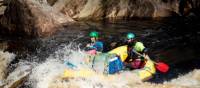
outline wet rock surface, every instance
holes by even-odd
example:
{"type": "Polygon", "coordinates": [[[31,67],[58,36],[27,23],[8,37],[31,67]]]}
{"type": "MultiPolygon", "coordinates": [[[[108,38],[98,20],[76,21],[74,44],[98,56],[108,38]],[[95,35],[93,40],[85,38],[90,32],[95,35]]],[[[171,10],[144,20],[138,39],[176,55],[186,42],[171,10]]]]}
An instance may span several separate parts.
{"type": "MultiPolygon", "coordinates": [[[[196,1],[194,0],[191,2],[188,1],[190,0],[173,0],[175,1],[167,0],[150,0],[152,1],[146,0],[134,0],[136,1],[128,0],[94,0],[96,1],[90,0],[69,0],[65,2],[67,3],[60,3],[60,5],[66,4],[64,5],[66,6],[62,8],[64,9],[61,9],[62,12],[67,13],[72,17],[76,19],[90,19],[94,20],[103,19],[107,18],[111,20],[120,19],[129,19],[133,17],[167,17],[171,16],[178,15],[180,14],[180,9],[184,11],[181,12],[181,14],[187,15],[187,13],[190,13],[190,10],[194,8],[199,8],[199,4],[200,5],[197,0],[196,1]],[[181,5],[183,4],[179,4],[183,2],[185,4],[181,5]]],[[[59,0],[56,1],[59,2],[59,0]]]]}
{"type": "MultiPolygon", "coordinates": [[[[8,0],[4,0],[4,5],[8,5],[4,14],[1,18],[1,26],[2,30],[0,32],[7,34],[15,34],[19,36],[27,35],[32,36],[39,36],[39,37],[52,35],[56,31],[63,28],[63,23],[66,25],[71,22],[75,20],[105,20],[114,21],[119,19],[123,19],[128,20],[135,17],[144,18],[155,18],[175,16],[181,15],[180,16],[186,15],[185,16],[191,15],[191,11],[194,17],[199,14],[199,9],[200,3],[196,0],[192,0],[192,2],[189,0],[173,0],[175,1],[167,0],[134,0],[136,1],[128,0],[73,0],[8,0]]],[[[0,11],[3,15],[3,6],[1,11],[0,11]]]]}
{"type": "Polygon", "coordinates": [[[30,74],[32,67],[31,65],[23,65],[21,66],[17,66],[17,67],[13,72],[9,74],[5,82],[5,86],[3,87],[8,88],[15,88],[21,85],[21,83],[22,85],[24,81],[25,83],[25,81],[28,77],[29,73],[30,74]]]}
{"type": "Polygon", "coordinates": [[[33,0],[11,0],[11,2],[9,4],[9,8],[7,8],[3,17],[2,18],[2,26],[7,29],[2,29],[5,30],[12,34],[24,35],[35,36],[48,36],[55,32],[55,31],[60,29],[62,28],[62,24],[67,23],[73,21],[71,18],[66,16],[58,11],[54,10],[52,7],[47,4],[44,3],[42,4],[37,1],[33,0]]]}
{"type": "Polygon", "coordinates": [[[24,81],[25,83],[25,81],[30,73],[32,68],[31,64],[27,64],[23,63],[24,64],[16,63],[18,64],[13,71],[9,71],[9,69],[11,66],[11,62],[14,61],[15,57],[15,55],[11,53],[7,52],[4,52],[0,51],[0,59],[1,63],[0,70],[0,88],[14,88],[19,87],[24,81]]]}
{"type": "Polygon", "coordinates": [[[16,55],[6,52],[4,52],[0,51],[0,65],[1,63],[0,70],[0,82],[1,84],[4,83],[5,79],[6,78],[8,73],[7,69],[12,60],[14,60],[15,56],[16,55]]]}

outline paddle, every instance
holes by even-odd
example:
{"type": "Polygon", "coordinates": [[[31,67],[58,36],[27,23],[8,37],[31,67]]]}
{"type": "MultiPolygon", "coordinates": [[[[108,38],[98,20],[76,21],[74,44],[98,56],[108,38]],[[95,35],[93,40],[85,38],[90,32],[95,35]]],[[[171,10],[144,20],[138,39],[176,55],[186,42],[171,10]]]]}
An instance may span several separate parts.
{"type": "MultiPolygon", "coordinates": [[[[155,65],[156,69],[163,73],[164,73],[168,72],[169,68],[169,67],[166,63],[162,62],[156,62],[152,61],[155,65]]],[[[133,49],[132,51],[138,55],[143,57],[146,58],[146,57],[139,53],[133,49]]],[[[149,56],[147,58],[150,59],[149,56]]]]}
{"type": "Polygon", "coordinates": [[[78,67],[72,63],[67,61],[64,61],[64,64],[68,67],[72,69],[77,69],[78,67]]]}

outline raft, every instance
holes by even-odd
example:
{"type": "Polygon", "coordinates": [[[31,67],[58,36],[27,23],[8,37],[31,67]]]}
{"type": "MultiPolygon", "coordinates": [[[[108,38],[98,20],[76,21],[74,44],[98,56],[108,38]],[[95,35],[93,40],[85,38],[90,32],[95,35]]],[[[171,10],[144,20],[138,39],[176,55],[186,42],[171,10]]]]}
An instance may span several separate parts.
{"type": "MultiPolygon", "coordinates": [[[[138,69],[131,71],[131,73],[136,74],[140,79],[144,81],[150,79],[156,72],[156,71],[153,61],[149,59],[147,59],[146,62],[145,66],[143,68],[139,69],[138,69]]],[[[77,70],[69,69],[65,69],[63,76],[63,78],[76,78],[81,77],[86,78],[88,77],[99,76],[99,73],[98,73],[91,69],[85,69],[84,68],[77,70]]],[[[111,74],[106,74],[106,76],[109,75],[113,75],[111,74]]]]}
{"type": "Polygon", "coordinates": [[[153,77],[153,76],[156,72],[156,69],[154,64],[152,60],[148,59],[147,58],[145,66],[143,68],[134,70],[133,69],[133,73],[136,73],[141,80],[147,80],[153,77]]]}
{"type": "Polygon", "coordinates": [[[82,77],[86,78],[87,77],[95,76],[97,74],[95,72],[89,69],[83,69],[75,70],[69,69],[65,69],[64,72],[63,78],[71,78],[82,77]]]}

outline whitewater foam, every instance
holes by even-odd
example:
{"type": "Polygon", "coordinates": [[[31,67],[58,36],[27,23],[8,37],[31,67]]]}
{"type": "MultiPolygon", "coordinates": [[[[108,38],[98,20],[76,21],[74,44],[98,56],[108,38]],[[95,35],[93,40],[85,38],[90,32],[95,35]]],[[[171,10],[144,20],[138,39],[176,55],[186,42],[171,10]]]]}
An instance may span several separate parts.
{"type": "Polygon", "coordinates": [[[61,49],[60,49],[53,54],[48,57],[45,62],[39,64],[35,66],[35,67],[32,71],[32,73],[29,78],[29,81],[33,88],[200,88],[200,79],[199,74],[200,76],[200,70],[195,70],[185,75],[183,75],[177,78],[167,82],[167,81],[162,84],[157,84],[146,82],[142,82],[137,76],[137,75],[129,71],[126,71],[119,74],[109,75],[100,74],[96,74],[95,76],[83,78],[78,77],[76,78],[69,78],[71,79],[66,78],[62,78],[63,73],[65,68],[66,69],[68,68],[64,65],[64,61],[68,61],[71,63],[75,64],[77,67],[82,68],[88,68],[90,67],[82,63],[84,59],[83,57],[85,56],[85,52],[80,50],[79,48],[73,49],[72,50],[71,45],[68,45],[61,49]]]}

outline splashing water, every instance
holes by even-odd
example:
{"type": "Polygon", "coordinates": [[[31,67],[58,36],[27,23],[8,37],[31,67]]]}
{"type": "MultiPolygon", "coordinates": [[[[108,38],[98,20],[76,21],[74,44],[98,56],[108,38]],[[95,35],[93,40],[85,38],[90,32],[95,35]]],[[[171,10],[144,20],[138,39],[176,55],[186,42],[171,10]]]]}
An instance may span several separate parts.
{"type": "Polygon", "coordinates": [[[78,47],[77,50],[71,49],[70,50],[72,44],[69,45],[64,47],[64,48],[57,51],[52,55],[49,56],[45,62],[37,65],[35,67],[32,71],[32,73],[29,78],[29,80],[34,88],[48,88],[52,86],[55,86],[51,88],[53,88],[63,85],[63,87],[67,87],[74,88],[75,86],[85,88],[97,87],[112,88],[112,87],[117,88],[126,87],[131,79],[133,83],[133,80],[137,83],[141,82],[137,76],[132,76],[134,75],[129,72],[125,72],[121,74],[117,74],[110,76],[105,75],[101,74],[97,74],[91,77],[83,78],[77,78],[66,80],[64,80],[60,77],[63,75],[64,69],[68,68],[64,65],[64,61],[69,61],[69,62],[74,64],[79,68],[88,68],[90,67],[82,63],[84,59],[83,57],[86,55],[85,52],[81,51],[78,47]]]}
{"type": "Polygon", "coordinates": [[[64,61],[68,61],[75,64],[79,69],[79,67],[83,68],[87,68],[87,66],[86,65],[81,63],[83,60],[84,55],[85,57],[85,52],[80,50],[79,48],[73,49],[71,49],[72,44],[69,45],[64,47],[65,48],[60,49],[53,54],[49,56],[45,62],[40,64],[41,63],[37,64],[30,75],[29,80],[30,83],[33,88],[199,88],[200,82],[198,75],[200,74],[200,70],[194,70],[194,71],[182,76],[178,77],[178,78],[168,82],[164,82],[163,84],[152,84],[147,82],[143,82],[134,74],[128,71],[120,73],[120,74],[109,75],[97,74],[93,76],[84,78],[80,78],[80,77],[68,79],[63,79],[62,76],[65,68],[66,69],[68,68],[64,65],[64,61]]]}
{"type": "Polygon", "coordinates": [[[62,76],[65,68],[66,69],[68,68],[64,65],[64,61],[68,61],[74,64],[79,68],[86,68],[90,67],[80,62],[84,61],[83,60],[84,55],[85,57],[85,52],[80,50],[79,48],[72,49],[72,44],[70,44],[64,47],[65,48],[60,49],[53,54],[49,56],[45,62],[40,64],[40,63],[36,65],[34,69],[32,69],[32,73],[31,73],[29,78],[29,82],[33,88],[199,88],[200,86],[200,79],[198,75],[200,75],[200,70],[195,70],[185,75],[178,77],[178,78],[168,82],[164,82],[163,84],[152,84],[147,82],[143,82],[134,74],[128,71],[120,73],[120,74],[109,75],[97,74],[93,76],[84,78],[80,78],[80,77],[68,79],[63,79],[62,76]]]}

